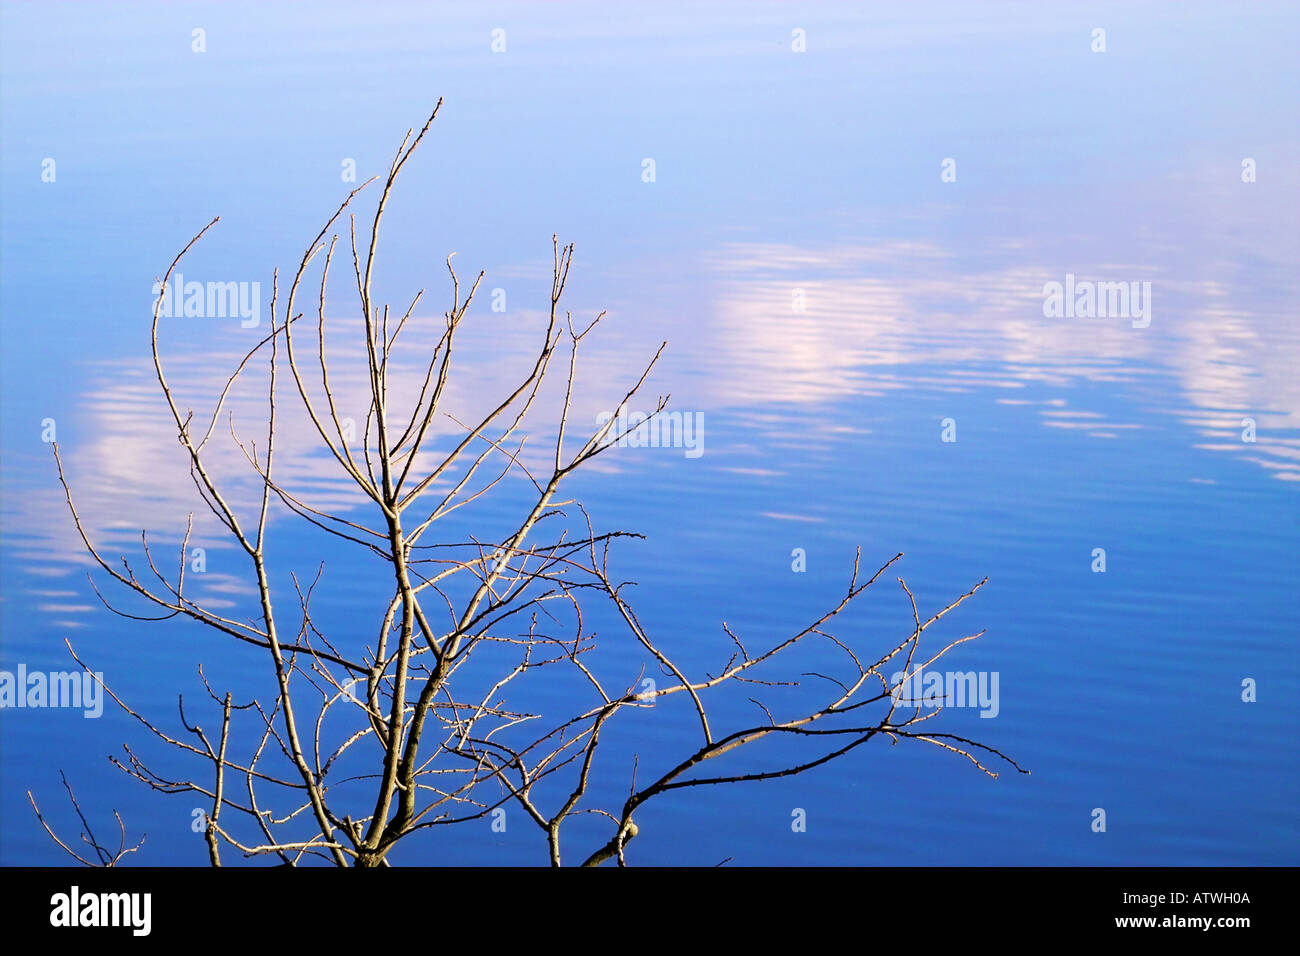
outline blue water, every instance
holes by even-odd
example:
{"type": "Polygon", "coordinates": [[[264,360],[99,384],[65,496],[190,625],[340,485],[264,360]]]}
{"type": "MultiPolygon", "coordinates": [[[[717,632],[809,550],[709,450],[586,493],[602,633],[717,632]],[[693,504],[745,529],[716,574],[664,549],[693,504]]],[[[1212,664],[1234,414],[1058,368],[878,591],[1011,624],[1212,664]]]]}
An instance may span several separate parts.
{"type": "MultiPolygon", "coordinates": [[[[442,113],[396,189],[381,245],[376,298],[401,304],[428,287],[412,342],[428,344],[449,295],[443,258],[453,251],[464,276],[487,270],[449,400],[466,415],[500,393],[536,345],[549,282],[552,233],[578,246],[566,304],[577,318],[610,311],[585,357],[574,419],[588,428],[667,339],[641,411],[661,394],[704,419],[704,450],[616,448],[572,485],[599,526],[645,533],[614,551],[645,628],[694,676],[717,672],[732,651],[722,620],[755,648],[799,630],[841,597],[858,546],[868,572],[905,551],[834,632],[872,660],[908,634],[912,615],[895,570],[928,616],[987,576],[990,583],[926,635],[930,647],[985,629],[945,659],[951,669],[999,673],[998,715],[950,707],[924,727],[979,738],[1032,772],[984,776],[962,758],[916,741],[871,743],[802,777],[663,795],[641,810],[628,861],[649,864],[1294,864],[1300,861],[1298,604],[1300,142],[1294,5],[961,5],[704,6],[312,5],[5,5],[0,12],[2,426],[0,670],[69,670],[67,639],[122,698],[179,736],[178,691],[189,718],[216,727],[196,667],[218,688],[271,699],[264,654],[184,624],[124,622],[98,603],[41,428],[53,418],[70,480],[95,539],[139,565],[141,527],[171,563],[195,495],[152,377],[147,328],[153,280],[206,221],[223,218],[182,267],[189,277],[270,284],[274,266],[286,273],[348,189],[339,172],[350,158],[362,179],[384,170],[403,134],[444,97],[442,113]],[[1122,317],[1046,318],[1043,285],[1078,278],[1151,283],[1149,327],[1122,317]]],[[[109,764],[126,742],[175,779],[208,772],[151,744],[145,729],[111,706],[97,721],[67,709],[0,712],[0,863],[61,862],[32,814],[25,791],[72,841],[79,829],[58,780],[62,768],[102,837],[120,809],[145,864],[204,864],[207,850],[190,825],[198,798],[158,795],[109,764]]],[[[324,540],[279,509],[268,538],[282,606],[294,605],[289,570],[309,578],[327,561],[314,614],[336,640],[373,641],[385,584],[379,566],[324,540]]],[[[643,782],[699,746],[695,714],[676,698],[620,717],[593,787],[593,805],[616,809],[627,792],[635,753],[643,782]]],[[[164,327],[169,373],[183,401],[204,408],[254,334],[235,319],[190,319],[164,327]]],[[[483,821],[440,830],[393,855],[405,863],[545,863],[543,834],[513,808],[504,834],[483,821]]],[[[799,690],[750,687],[717,701],[714,724],[731,729],[766,719],[746,697],[796,704],[819,687],[805,672],[844,674],[844,654],[823,642],[766,676],[805,681],[799,690]]],[[[366,514],[299,422],[287,417],[279,467],[316,503],[366,514]]],[[[208,560],[202,593],[233,618],[255,613],[246,563],[210,526],[199,525],[208,560]]],[[[643,657],[608,613],[593,606],[602,672],[621,689],[638,676],[643,657]]],[[[509,482],[446,531],[498,535],[528,489],[509,482]]],[[[524,698],[549,715],[589,704],[579,684],[537,679],[524,698]]],[[[330,334],[355,331],[341,246],[330,334]]],[[[235,451],[217,469],[243,508],[257,493],[235,451]]],[[[568,861],[607,839],[607,821],[576,819],[568,861]]],[[[262,392],[252,387],[232,401],[241,435],[255,435],[262,392]]],[[[780,763],[788,745],[728,759],[735,773],[780,763]]]]}

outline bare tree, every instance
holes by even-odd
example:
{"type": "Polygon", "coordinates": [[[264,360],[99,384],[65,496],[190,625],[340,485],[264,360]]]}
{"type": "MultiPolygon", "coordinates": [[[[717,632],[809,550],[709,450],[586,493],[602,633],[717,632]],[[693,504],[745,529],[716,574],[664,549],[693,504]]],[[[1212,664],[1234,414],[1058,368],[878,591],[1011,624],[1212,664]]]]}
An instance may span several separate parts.
{"type": "MultiPolygon", "coordinates": [[[[161,295],[151,321],[154,370],[200,498],[246,559],[259,610],[243,620],[206,605],[187,589],[185,555],[195,521],[191,513],[176,574],[164,573],[142,532],[144,576],[103,554],[79,513],[55,445],[59,477],[83,543],[105,574],[161,611],[147,616],[109,608],[132,619],[188,618],[263,655],[272,693],[240,704],[202,680],[220,724],[215,734],[190,720],[180,700],[180,731],[170,733],[103,688],[157,740],[207,768],[185,779],[161,775],[130,745],[113,764],[157,791],[194,794],[205,804],[204,836],[212,866],[222,865],[224,848],[293,864],[317,858],[341,866],[386,866],[392,847],[422,831],[478,821],[508,804],[518,805],[542,834],[550,863],[624,861],[641,806],[676,790],[797,775],[827,763],[874,739],[922,741],[958,754],[992,777],[980,754],[1015,763],[983,743],[923,726],[939,712],[902,704],[888,667],[910,675],[981,632],[950,642],[927,657],[920,650],[921,634],[980,589],[983,581],[923,620],[909,590],[913,619],[897,642],[871,655],[829,630],[838,617],[903,556],[895,555],[867,577],[856,558],[838,603],[782,639],[754,651],[724,622],[720,636],[724,660],[714,675],[690,676],[638,619],[610,565],[611,545],[627,531],[597,531],[582,505],[561,495],[570,476],[637,428],[620,415],[646,383],[664,345],[619,396],[613,417],[590,433],[570,434],[580,348],[605,314],[584,325],[560,309],[574,250],[554,242],[548,323],[522,377],[484,416],[456,424],[450,440],[434,441],[448,389],[454,344],[484,273],[465,288],[448,257],[451,297],[417,390],[388,387],[400,335],[415,318],[422,293],[400,314],[371,300],[380,227],[395,181],[437,117],[436,107],[421,130],[406,135],[382,184],[367,240],[359,245],[355,217],[349,215],[352,268],[360,306],[368,409],[360,441],[341,414],[325,340],[327,283],[339,236],[330,232],[369,182],[351,192],[308,246],[284,294],[275,273],[270,331],[234,368],[205,424],[178,402],[159,349],[161,295]],[[388,582],[372,639],[330,637],[310,607],[321,567],[307,585],[293,572],[290,598],[267,564],[267,529],[274,508],[378,559],[388,582]],[[666,762],[660,752],[616,770],[633,778],[625,799],[596,807],[592,783],[599,747],[617,718],[672,698],[686,703],[698,725],[698,745],[666,762]],[[256,477],[259,497],[252,514],[238,513],[209,466],[210,443],[235,382],[256,362],[267,370],[266,429],[260,447],[231,433],[256,477]],[[844,675],[811,675],[830,691],[782,717],[753,697],[760,721],[727,730],[716,725],[705,702],[724,689],[799,687],[771,670],[807,640],[830,642],[844,658],[844,675]],[[282,482],[274,454],[286,388],[300,404],[320,447],[362,495],[363,509],[325,510],[282,482]],[[487,540],[429,542],[440,520],[496,490],[509,474],[530,490],[507,534],[487,540]],[[612,677],[591,662],[596,643],[583,617],[594,600],[622,627],[649,671],[612,677]],[[525,457],[524,423],[558,355],[563,394],[542,461],[525,457]],[[536,712],[516,702],[522,684],[574,680],[573,706],[562,714],[536,712]],[[763,739],[796,741],[797,748],[767,770],[710,763],[763,739]],[[562,858],[562,827],[579,813],[604,817],[609,836],[562,858]],[[321,263],[313,319],[297,309],[310,267],[321,263]]],[[[185,246],[160,281],[164,289],[183,257],[218,221],[214,219],[185,246]]],[[[90,835],[99,863],[116,863],[126,851],[101,849],[90,835]]]]}

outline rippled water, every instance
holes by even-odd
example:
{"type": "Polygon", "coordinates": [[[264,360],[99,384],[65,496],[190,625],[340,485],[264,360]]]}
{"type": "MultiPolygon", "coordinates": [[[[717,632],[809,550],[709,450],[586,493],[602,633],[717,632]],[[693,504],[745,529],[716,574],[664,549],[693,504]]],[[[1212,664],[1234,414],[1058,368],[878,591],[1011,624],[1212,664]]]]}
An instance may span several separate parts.
{"type": "MultiPolygon", "coordinates": [[[[425,286],[433,324],[446,298],[445,254],[507,296],[504,314],[480,298],[449,398],[465,416],[500,394],[536,345],[548,291],[552,233],[578,244],[568,308],[610,316],[586,356],[573,420],[591,425],[665,339],[670,343],[647,388],[703,420],[703,455],[672,448],[617,448],[574,486],[598,522],[647,534],[616,553],[644,624],[692,673],[716,672],[732,650],[721,621],[757,646],[801,628],[840,598],[858,545],[871,571],[902,550],[900,572],[928,615],[987,576],[989,584],[934,630],[936,641],[987,630],[948,658],[952,668],[999,673],[998,715],[949,708],[935,721],[1007,752],[1033,773],[991,779],[936,747],[870,745],[801,778],[676,795],[641,811],[632,863],[1297,863],[1297,505],[1300,440],[1296,12],[1287,6],[959,6],[555,8],[253,7],[3,8],[3,430],[2,669],[66,670],[69,639],[122,696],[176,729],[175,692],[198,700],[197,661],[213,681],[253,689],[261,657],[179,624],[131,625],[100,606],[41,431],[50,418],[89,528],[106,550],[137,553],[142,526],[172,555],[196,498],[151,375],[147,326],[152,280],[212,215],[223,220],[185,262],[186,275],[271,284],[271,268],[288,269],[346,191],[339,169],[352,158],[362,179],[384,168],[402,134],[445,96],[443,112],[395,193],[381,251],[379,298],[404,303],[425,286]],[[1149,281],[1149,318],[1045,316],[1044,284],[1149,281]],[[1106,29],[1107,52],[1090,52],[1094,27],[1106,29]],[[191,52],[193,28],[206,29],[206,53],[191,52]],[[791,52],[793,29],[806,30],[807,53],[791,52]],[[496,27],[506,29],[507,52],[490,52],[496,27]]],[[[203,863],[204,846],[190,828],[192,798],[151,795],[104,760],[140,729],[114,710],[93,721],[67,711],[6,710],[0,717],[0,861],[58,862],[27,807],[26,789],[66,828],[58,771],[64,768],[96,821],[120,808],[133,831],[149,831],[140,862],[203,863]]],[[[302,573],[329,559],[316,613],[338,633],[373,632],[374,566],[340,555],[281,513],[271,528],[271,553],[302,573]]],[[[166,325],[169,374],[183,400],[197,405],[220,388],[254,333],[230,318],[166,325]]],[[[698,746],[692,712],[667,705],[629,717],[599,788],[612,806],[626,793],[633,751],[646,774],[698,746]]],[[[460,828],[407,862],[544,862],[539,832],[520,821],[503,834],[460,828]]],[[[288,479],[321,507],[360,507],[297,419],[277,451],[288,479]]],[[[887,574],[838,633],[865,653],[897,644],[912,623],[906,598],[887,574]]],[[[202,594],[235,616],[251,612],[252,591],[238,554],[200,524],[209,553],[202,594]]],[[[501,526],[524,489],[510,485],[447,533],[501,526]]],[[[609,622],[604,664],[629,682],[641,661],[609,622]]],[[[245,508],[257,493],[235,452],[215,468],[245,508]]],[[[253,430],[264,394],[253,386],[231,398],[236,421],[253,430]]],[[[759,713],[744,695],[720,703],[720,725],[751,724],[759,713]]],[[[822,646],[797,662],[809,673],[843,667],[839,651],[822,646]]],[[[365,383],[340,363],[341,404],[364,404],[365,383]]],[[[539,707],[571,706],[569,688],[542,684],[531,693],[539,707]]],[[[341,292],[330,331],[343,344],[357,325],[341,292]]]]}

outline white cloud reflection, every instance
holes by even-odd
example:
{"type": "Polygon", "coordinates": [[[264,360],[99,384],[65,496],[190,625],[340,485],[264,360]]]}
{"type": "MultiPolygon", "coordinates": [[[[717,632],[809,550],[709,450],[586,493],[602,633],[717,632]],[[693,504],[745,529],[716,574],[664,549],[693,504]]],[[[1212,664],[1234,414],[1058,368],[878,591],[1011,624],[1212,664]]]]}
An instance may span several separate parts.
{"type": "MultiPolygon", "coordinates": [[[[1192,430],[1188,447],[1238,456],[1283,481],[1300,482],[1300,347],[1286,294],[1261,299],[1242,281],[1179,277],[1168,268],[1122,264],[1110,256],[1064,263],[1016,240],[991,241],[976,265],[932,241],[908,240],[809,245],[739,241],[722,246],[707,263],[706,290],[691,310],[675,310],[649,299],[664,321],[646,323],[616,312],[583,361],[571,420],[575,436],[620,398],[661,336],[674,343],[647,390],[646,409],[659,393],[673,392],[675,407],[736,416],[740,432],[709,435],[738,454],[716,460],[722,468],[746,474],[779,474],[778,449],[803,447],[844,428],[842,417],[817,411],[845,399],[899,401],[908,393],[998,390],[998,404],[1086,440],[1138,439],[1152,421],[1169,415],[1192,430]],[[1156,294],[1152,326],[1135,330],[1127,319],[1050,319],[1042,316],[1043,285],[1069,271],[1108,280],[1151,280],[1156,294]],[[1256,420],[1257,442],[1241,441],[1242,421],[1256,420]],[[1035,399],[1016,394],[1033,386],[1035,399]]],[[[88,527],[108,555],[138,549],[140,527],[159,533],[157,557],[172,563],[188,513],[196,512],[195,542],[219,553],[229,542],[198,500],[147,359],[98,363],[88,373],[74,439],[62,443],[68,473],[88,527]]],[[[445,407],[464,422],[482,413],[515,383],[535,353],[545,316],[519,309],[503,317],[478,309],[456,358],[445,407]]],[[[313,507],[342,512],[366,503],[318,440],[282,367],[276,473],[313,507]]],[[[89,567],[57,487],[44,482],[29,491],[22,515],[9,515],[11,552],[34,575],[53,578],[75,566],[89,567]]],[[[232,328],[218,333],[167,329],[168,373],[181,404],[207,408],[249,340],[232,328]]],[[[231,396],[214,440],[213,474],[240,514],[255,514],[259,482],[228,437],[228,416],[243,439],[265,440],[265,379],[255,373],[231,396]]],[[[391,368],[392,392],[409,399],[417,393],[441,318],[424,318],[405,331],[409,357],[391,368]]],[[[369,388],[359,363],[336,359],[330,365],[339,415],[364,422],[369,388]]],[[[227,561],[213,561],[214,569],[194,582],[208,599],[227,607],[250,592],[246,579],[227,561]]],[[[359,342],[356,320],[329,319],[332,355],[359,342]]],[[[553,422],[561,395],[554,388],[539,401],[534,427],[553,422]]],[[[444,444],[461,430],[449,417],[438,418],[432,442],[444,444]]],[[[538,464],[546,455],[547,432],[536,433],[526,459],[538,464]]],[[[306,341],[300,354],[305,377],[320,396],[306,341]]],[[[600,460],[602,468],[618,470],[626,462],[615,454],[600,460]]],[[[64,616],[85,610],[79,601],[58,608],[64,616]]],[[[790,513],[771,514],[779,520],[815,520],[790,513]]]]}

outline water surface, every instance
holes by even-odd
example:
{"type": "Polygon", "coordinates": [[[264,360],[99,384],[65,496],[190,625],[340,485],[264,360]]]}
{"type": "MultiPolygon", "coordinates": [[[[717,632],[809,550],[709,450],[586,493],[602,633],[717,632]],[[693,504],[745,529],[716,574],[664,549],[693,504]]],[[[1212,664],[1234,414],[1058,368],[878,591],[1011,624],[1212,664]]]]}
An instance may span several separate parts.
{"type": "MultiPolygon", "coordinates": [[[[386,228],[376,292],[395,304],[428,287],[424,336],[446,306],[445,255],[507,295],[504,314],[480,297],[450,400],[467,415],[500,392],[537,344],[549,280],[552,233],[578,246],[567,302],[577,317],[610,312],[587,354],[574,420],[591,425],[664,339],[670,343],[647,389],[704,420],[704,450],[618,448],[573,486],[598,522],[647,534],[616,553],[646,627],[696,675],[718,669],[731,651],[721,621],[758,646],[800,628],[840,598],[857,546],[872,571],[894,554],[923,611],[933,612],[986,576],[990,583],[935,630],[935,641],[987,630],[949,658],[955,669],[999,672],[998,716],[950,708],[937,721],[1008,752],[1033,773],[984,777],[961,758],[921,745],[869,745],[805,777],[677,795],[642,810],[631,863],[996,864],[1297,864],[1297,529],[1300,456],[1296,10],[1289,6],[673,5],[615,11],[601,7],[242,5],[113,8],[16,4],[2,10],[3,359],[0,665],[62,671],[69,639],[123,697],[177,729],[176,691],[198,700],[197,662],[215,683],[253,690],[261,657],[174,621],[147,627],[111,616],[96,599],[41,428],[51,418],[89,526],[108,551],[137,551],[142,526],[172,551],[197,500],[151,374],[147,319],[153,279],[205,221],[223,218],[183,267],[190,276],[263,283],[290,267],[348,189],[339,172],[352,159],[361,178],[383,171],[403,133],[445,98],[440,118],[397,189],[386,228]],[[1087,281],[1151,283],[1149,326],[1121,317],[1047,318],[1042,288],[1071,274],[1087,281]],[[1095,27],[1106,29],[1106,53],[1090,51],[1095,27]],[[506,30],[506,53],[491,52],[493,29],[506,30]],[[806,30],[807,52],[791,51],[793,29],[806,30]],[[191,51],[193,29],[206,30],[206,53],[191,51]]],[[[59,825],[75,829],[57,775],[64,768],[95,821],[117,808],[147,840],[139,862],[202,864],[206,850],[190,828],[193,799],[153,795],[105,760],[141,729],[111,708],[97,721],[63,710],[0,714],[0,861],[58,863],[25,802],[30,788],[59,825]]],[[[316,612],[340,634],[374,630],[375,565],[336,553],[281,512],[270,535],[283,574],[330,559],[316,612]]],[[[234,319],[175,321],[165,331],[171,377],[186,402],[214,394],[255,334],[234,319]]],[[[628,717],[599,787],[610,806],[627,791],[631,758],[663,768],[699,743],[691,711],[667,706],[628,717]]],[[[543,863],[541,833],[521,821],[499,835],[482,826],[453,829],[403,862],[543,863]]],[[[281,467],[321,507],[359,507],[300,421],[283,432],[281,467]]],[[[888,574],[838,633],[866,651],[892,647],[911,626],[906,598],[888,574]]],[[[207,530],[204,596],[237,615],[253,611],[239,554],[207,530]]],[[[447,533],[501,527],[522,489],[511,485],[447,533]]],[[[641,660],[609,621],[606,666],[632,680],[641,660]]],[[[233,455],[218,468],[242,505],[256,495],[233,455]]],[[[742,696],[721,703],[717,720],[738,727],[759,713],[742,696]]],[[[343,342],[356,321],[341,286],[330,325],[343,342]]],[[[231,406],[253,430],[262,395],[251,385],[231,406]]],[[[538,706],[571,707],[567,687],[532,690],[538,706]]],[[[825,647],[799,662],[811,672],[843,665],[825,647]]],[[[362,403],[363,380],[341,376],[343,401],[362,403]]]]}

